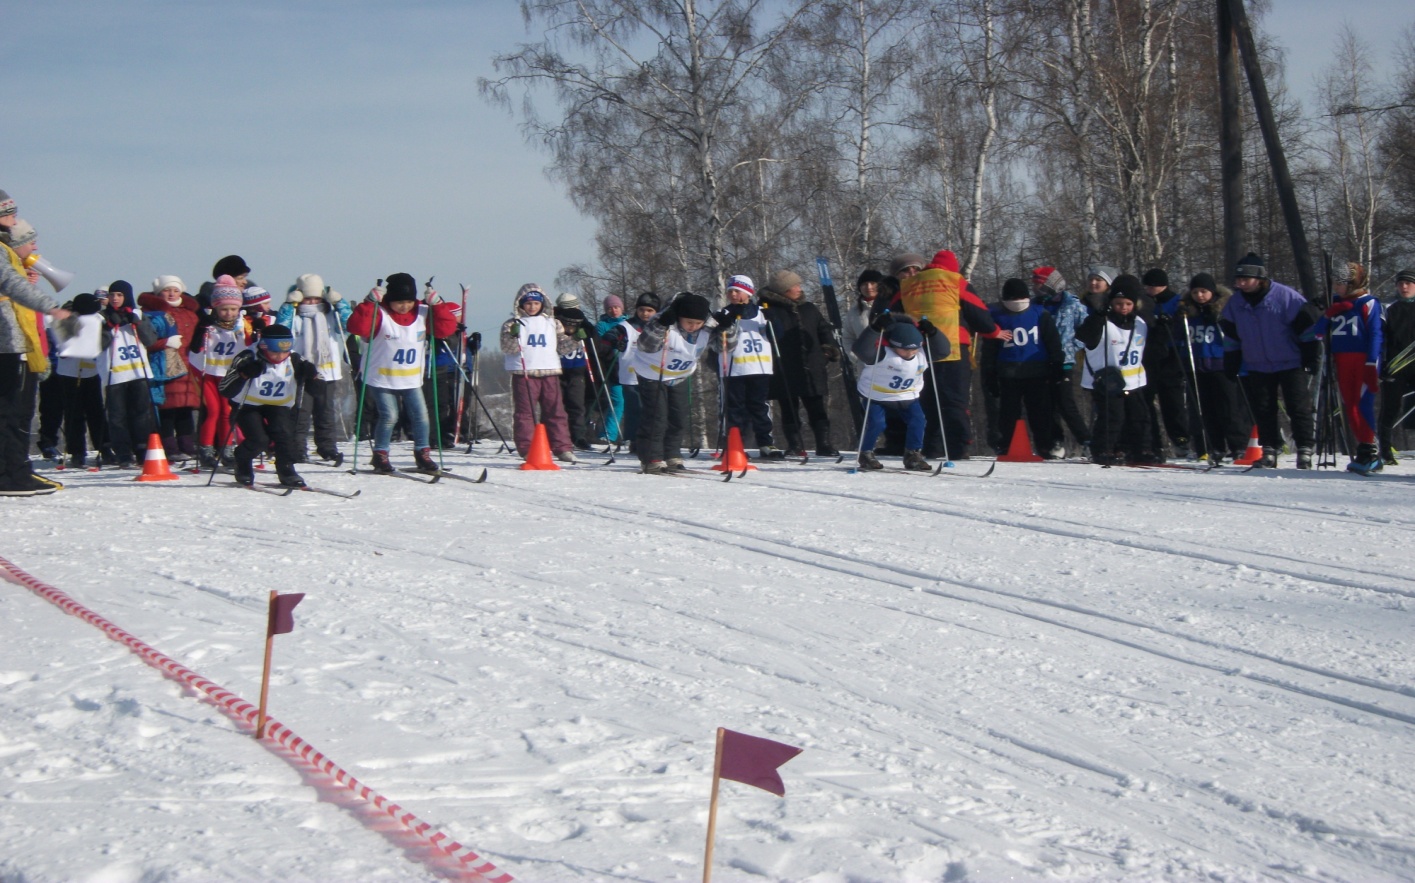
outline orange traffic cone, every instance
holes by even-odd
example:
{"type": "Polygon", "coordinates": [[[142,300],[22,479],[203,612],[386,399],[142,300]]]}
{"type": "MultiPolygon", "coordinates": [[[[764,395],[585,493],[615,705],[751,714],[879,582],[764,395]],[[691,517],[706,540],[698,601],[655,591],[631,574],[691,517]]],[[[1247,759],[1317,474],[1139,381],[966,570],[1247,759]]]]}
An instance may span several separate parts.
{"type": "Polygon", "coordinates": [[[546,429],[543,423],[536,423],[530,449],[524,463],[519,468],[523,470],[559,470],[559,466],[554,463],[550,448],[546,429]]]}
{"type": "Polygon", "coordinates": [[[741,438],[740,430],[736,427],[729,428],[727,449],[724,453],[723,462],[711,467],[712,471],[742,472],[746,470],[756,470],[757,468],[749,463],[741,438]]]}
{"type": "Polygon", "coordinates": [[[180,477],[171,471],[158,433],[151,433],[144,458],[142,474],[136,477],[134,481],[145,482],[176,480],[180,477]]]}
{"type": "Polygon", "coordinates": [[[1232,465],[1240,465],[1247,466],[1256,463],[1263,455],[1262,447],[1260,443],[1258,429],[1255,424],[1252,428],[1249,443],[1243,456],[1234,460],[1232,465]]]}
{"type": "Polygon", "coordinates": [[[1007,453],[997,457],[998,462],[1042,462],[1043,458],[1033,452],[1024,420],[1019,418],[1016,422],[1007,453]]]}

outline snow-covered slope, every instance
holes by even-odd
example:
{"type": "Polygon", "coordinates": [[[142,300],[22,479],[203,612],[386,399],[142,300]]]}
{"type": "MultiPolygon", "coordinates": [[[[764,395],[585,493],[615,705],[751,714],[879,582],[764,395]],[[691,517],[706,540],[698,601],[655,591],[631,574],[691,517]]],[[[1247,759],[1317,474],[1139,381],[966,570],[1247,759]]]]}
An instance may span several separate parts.
{"type": "MultiPolygon", "coordinates": [[[[1089,466],[1000,464],[993,478],[848,475],[842,465],[775,466],[729,483],[637,476],[628,464],[522,473],[510,457],[452,455],[459,473],[490,466],[488,483],[427,485],[308,467],[311,483],[364,493],[350,502],[306,493],[287,498],[202,486],[206,477],[142,486],[121,473],[65,474],[73,487],[46,499],[0,502],[1,555],[225,688],[257,698],[268,591],[305,591],[294,634],[277,638],[271,713],[357,776],[523,880],[699,880],[716,726],[805,747],[783,770],[786,798],[725,782],[716,847],[716,880],[1308,879],[1367,881],[1415,878],[1415,673],[1409,606],[1415,591],[1413,479],[1312,474],[1103,470],[1089,466]]],[[[6,881],[413,880],[447,875],[382,817],[263,748],[214,707],[86,624],[15,585],[0,586],[0,878],[6,881]]]]}

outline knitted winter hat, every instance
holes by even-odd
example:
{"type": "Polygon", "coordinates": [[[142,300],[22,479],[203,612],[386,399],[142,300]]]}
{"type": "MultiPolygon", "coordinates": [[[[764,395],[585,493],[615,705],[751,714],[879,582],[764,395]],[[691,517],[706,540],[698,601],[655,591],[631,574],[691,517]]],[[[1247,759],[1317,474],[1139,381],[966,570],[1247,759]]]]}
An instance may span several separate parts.
{"type": "Polygon", "coordinates": [[[727,288],[729,292],[734,289],[743,291],[750,296],[755,296],[755,289],[753,281],[747,275],[734,275],[729,278],[727,288]]]}
{"type": "Polygon", "coordinates": [[[1143,289],[1141,280],[1130,274],[1121,274],[1114,278],[1109,296],[1112,301],[1119,298],[1129,299],[1133,302],[1139,302],[1143,289]]]}
{"type": "Polygon", "coordinates": [[[1415,269],[1406,269],[1398,272],[1395,279],[1396,283],[1405,282],[1415,283],[1415,269]]]}
{"type": "Polygon", "coordinates": [[[960,271],[960,264],[955,253],[950,250],[944,250],[937,251],[928,267],[942,269],[956,273],[960,271]]]}
{"type": "Polygon", "coordinates": [[[1346,297],[1354,297],[1364,293],[1367,288],[1367,271],[1363,265],[1353,261],[1334,261],[1332,269],[1332,283],[1342,282],[1347,284],[1346,297]]]}
{"type": "Polygon", "coordinates": [[[543,304],[547,301],[543,291],[536,283],[526,283],[521,286],[517,293],[515,301],[518,306],[528,300],[534,300],[543,304]]]}
{"type": "Polygon", "coordinates": [[[1035,272],[1033,278],[1037,279],[1036,272],[1043,270],[1050,270],[1050,273],[1038,282],[1039,292],[1049,297],[1057,295],[1066,290],[1067,282],[1061,273],[1053,268],[1044,267],[1035,272]]]}
{"type": "Polygon", "coordinates": [[[1239,261],[1234,273],[1234,277],[1249,277],[1262,279],[1269,278],[1263,258],[1255,253],[1250,252],[1239,261]]]}
{"type": "Polygon", "coordinates": [[[581,305],[577,296],[571,293],[563,293],[558,296],[555,303],[556,307],[570,309],[579,309],[581,305]]]}
{"type": "Polygon", "coordinates": [[[234,305],[238,307],[243,307],[245,303],[243,293],[232,277],[228,275],[222,275],[217,278],[209,296],[210,305],[213,310],[222,305],[234,305]]]}
{"type": "Polygon", "coordinates": [[[133,302],[133,289],[130,283],[124,280],[117,280],[109,284],[107,290],[112,294],[122,294],[125,298],[125,303],[130,307],[133,302]]]}
{"type": "Polygon", "coordinates": [[[262,349],[274,352],[289,352],[293,349],[294,341],[291,329],[283,325],[273,324],[260,331],[258,346],[262,349]]]}
{"type": "Polygon", "coordinates": [[[656,311],[661,309],[661,299],[655,292],[642,292],[636,300],[635,305],[636,310],[643,307],[650,307],[656,311]]]}
{"type": "Polygon", "coordinates": [[[913,253],[902,253],[895,256],[891,261],[888,276],[898,277],[904,269],[911,267],[922,270],[928,262],[921,254],[913,253]]]}
{"type": "Polygon", "coordinates": [[[169,288],[175,288],[182,292],[186,291],[183,281],[178,277],[174,275],[161,275],[156,277],[153,283],[152,292],[159,295],[165,290],[169,288]]]}
{"type": "Polygon", "coordinates": [[[1119,269],[1108,265],[1096,265],[1088,268],[1087,271],[1088,278],[1094,276],[1102,279],[1109,286],[1113,284],[1115,279],[1120,273],[1119,269]]]}
{"type": "Polygon", "coordinates": [[[394,273],[386,278],[383,303],[387,303],[399,301],[417,301],[417,281],[408,273],[394,273]]]}
{"type": "Polygon", "coordinates": [[[692,319],[702,321],[706,321],[711,314],[710,304],[706,298],[689,292],[682,292],[674,301],[672,305],[675,314],[681,319],[692,319]]]}
{"type": "Polygon", "coordinates": [[[768,284],[769,288],[778,293],[783,294],[796,287],[802,285],[802,278],[797,274],[789,270],[780,270],[773,273],[768,284]]]}
{"type": "Polygon", "coordinates": [[[624,302],[618,295],[607,295],[603,302],[603,308],[607,311],[612,308],[624,309],[624,302]]]}
{"type": "Polygon", "coordinates": [[[0,190],[0,217],[17,214],[17,206],[13,198],[4,190],[0,190]]]}
{"type": "Polygon", "coordinates": [[[1212,274],[1205,272],[1200,272],[1192,277],[1189,283],[1189,290],[1204,289],[1216,294],[1217,292],[1217,283],[1215,278],[1212,274]]]}
{"type": "Polygon", "coordinates": [[[923,346],[923,335],[913,323],[906,321],[895,321],[887,329],[885,333],[885,341],[888,346],[903,349],[917,349],[923,346]]]}
{"type": "Polygon", "coordinates": [[[1009,278],[1003,284],[1001,296],[1001,300],[1005,301],[1014,300],[1030,300],[1030,293],[1026,284],[1022,279],[1014,278],[1009,278]]]}
{"type": "Polygon", "coordinates": [[[239,255],[229,255],[219,260],[213,267],[212,274],[213,279],[225,275],[233,277],[251,272],[249,267],[239,255]]]}
{"type": "Polygon", "coordinates": [[[242,291],[242,300],[244,309],[268,309],[271,302],[271,295],[267,290],[258,286],[253,285],[242,291]]]}
{"type": "Polygon", "coordinates": [[[37,238],[37,232],[31,224],[23,219],[17,219],[15,224],[9,228],[6,240],[10,248],[17,248],[34,242],[37,238]]]}
{"type": "Polygon", "coordinates": [[[878,283],[885,277],[882,273],[873,269],[866,269],[858,276],[855,286],[857,290],[866,283],[878,283]]]}
{"type": "Polygon", "coordinates": [[[1144,273],[1141,281],[1145,286],[1166,287],[1169,285],[1169,278],[1165,270],[1158,268],[1152,268],[1144,273]]]}
{"type": "Polygon", "coordinates": [[[303,274],[297,278],[294,288],[301,293],[302,298],[307,299],[311,298],[322,299],[324,295],[325,285],[324,280],[317,274],[303,274]]]}
{"type": "Polygon", "coordinates": [[[77,295],[73,298],[72,305],[73,311],[81,315],[91,315],[97,313],[101,307],[100,299],[94,294],[84,292],[77,295]]]}
{"type": "Polygon", "coordinates": [[[1032,280],[1035,285],[1044,285],[1052,273],[1056,272],[1056,268],[1049,266],[1042,266],[1034,269],[1032,273],[1032,280]]]}

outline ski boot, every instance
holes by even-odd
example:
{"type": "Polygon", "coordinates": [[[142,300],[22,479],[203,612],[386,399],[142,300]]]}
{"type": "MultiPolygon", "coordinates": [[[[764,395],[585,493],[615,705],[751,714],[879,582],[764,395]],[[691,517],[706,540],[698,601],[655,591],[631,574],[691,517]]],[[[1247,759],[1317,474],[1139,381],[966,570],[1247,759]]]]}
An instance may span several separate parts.
{"type": "Polygon", "coordinates": [[[317,456],[321,459],[330,462],[336,468],[341,467],[344,461],[344,456],[336,449],[330,450],[321,450],[317,451],[317,456]]]}
{"type": "Polygon", "coordinates": [[[232,468],[235,462],[235,458],[231,446],[223,446],[220,450],[218,457],[219,464],[227,468],[232,468]]]}
{"type": "Polygon", "coordinates": [[[903,459],[903,468],[912,471],[931,472],[933,468],[924,456],[921,451],[915,450],[906,450],[903,459]]]}
{"type": "Polygon", "coordinates": [[[1383,463],[1374,444],[1358,444],[1357,453],[1347,467],[1347,471],[1364,475],[1368,475],[1382,470],[1383,463]]]}
{"type": "Polygon", "coordinates": [[[56,463],[62,463],[62,456],[56,446],[47,445],[39,447],[43,459],[56,463]]]}
{"type": "Polygon", "coordinates": [[[87,469],[87,456],[85,452],[80,454],[75,454],[70,456],[67,464],[68,468],[79,469],[87,469]]]}
{"type": "Polygon", "coordinates": [[[1399,461],[1397,453],[1393,446],[1388,446],[1382,458],[1383,465],[1388,466],[1395,466],[1399,465],[1399,461]]]}
{"type": "Polygon", "coordinates": [[[682,457],[669,457],[665,463],[665,471],[670,472],[684,472],[687,468],[682,457]]]}
{"type": "Polygon", "coordinates": [[[573,451],[568,450],[554,453],[555,459],[567,464],[573,465],[579,462],[573,451]]]}
{"type": "Polygon", "coordinates": [[[873,451],[863,451],[858,455],[857,462],[860,470],[873,471],[881,470],[884,468],[873,451]]]}
{"type": "Polygon", "coordinates": [[[1277,458],[1277,448],[1266,446],[1262,448],[1262,455],[1257,462],[1253,464],[1255,468],[1277,468],[1278,463],[1277,458]]]}
{"type": "Polygon", "coordinates": [[[420,448],[414,454],[416,467],[419,472],[434,474],[440,473],[442,471],[438,464],[433,457],[431,448],[420,448]]]}
{"type": "MultiPolygon", "coordinates": [[[[1297,450],[1296,468],[1300,470],[1309,470],[1313,468],[1313,449],[1309,447],[1299,447],[1297,450]]],[[[1376,452],[1373,445],[1371,451],[1373,458],[1376,452]]]]}
{"type": "Polygon", "coordinates": [[[1051,447],[1045,455],[1045,459],[1054,460],[1063,460],[1066,456],[1066,448],[1063,441],[1057,440],[1051,447]]]}
{"type": "Polygon", "coordinates": [[[239,485],[250,487],[254,485],[255,480],[253,462],[251,458],[242,458],[233,462],[233,473],[234,481],[239,485]]]}
{"type": "Polygon", "coordinates": [[[370,465],[375,473],[382,474],[390,474],[396,471],[389,461],[389,456],[387,451],[374,450],[369,466],[370,465]]]}
{"type": "Polygon", "coordinates": [[[307,487],[306,482],[297,473],[293,464],[288,465],[277,463],[277,475],[280,486],[301,489],[307,487]]]}
{"type": "Polygon", "coordinates": [[[763,445],[760,449],[760,458],[764,460],[781,460],[785,458],[785,452],[774,446],[769,444],[763,445]]]}
{"type": "Polygon", "coordinates": [[[664,474],[667,470],[666,464],[660,460],[650,460],[642,464],[641,471],[644,474],[664,474]]]}
{"type": "Polygon", "coordinates": [[[203,470],[215,470],[218,465],[218,459],[216,450],[213,445],[201,445],[198,449],[198,459],[199,467],[203,470]]]}

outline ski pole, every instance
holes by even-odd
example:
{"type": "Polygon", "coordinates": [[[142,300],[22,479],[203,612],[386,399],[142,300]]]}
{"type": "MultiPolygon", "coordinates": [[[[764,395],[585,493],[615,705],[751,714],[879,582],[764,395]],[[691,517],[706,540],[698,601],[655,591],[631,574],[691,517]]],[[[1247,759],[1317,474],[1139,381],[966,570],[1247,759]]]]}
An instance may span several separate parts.
{"type": "MultiPolygon", "coordinates": [[[[953,469],[955,465],[951,460],[948,449],[947,438],[938,387],[937,363],[933,360],[929,336],[924,336],[924,349],[929,362],[929,370],[933,373],[931,378],[934,382],[931,385],[933,392],[939,424],[940,438],[943,449],[944,462],[943,467],[953,469]]],[[[921,321],[927,320],[927,315],[921,317],[921,321]]]]}
{"type": "MultiPolygon", "coordinates": [[[[514,452],[514,447],[509,444],[499,428],[494,418],[488,410],[480,396],[476,385],[469,383],[468,388],[487,417],[503,446],[495,453],[499,453],[503,451],[514,452]]],[[[465,373],[465,367],[459,365],[458,370],[465,373]]],[[[439,342],[442,346],[447,347],[445,340],[439,342]]]]}
{"type": "Polygon", "coordinates": [[[1204,446],[1204,453],[1210,457],[1210,465],[1214,462],[1207,434],[1207,429],[1202,410],[1202,402],[1197,383],[1197,376],[1196,361],[1194,356],[1187,317],[1180,317],[1184,330],[1184,344],[1188,357],[1191,385],[1194,391],[1195,410],[1198,416],[1200,432],[1200,438],[1204,446]]]}
{"type": "MultiPolygon", "coordinates": [[[[465,374],[459,371],[457,383],[453,445],[460,446],[462,425],[465,403],[465,390],[464,386],[465,374]]],[[[458,335],[458,351],[456,363],[459,367],[463,365],[465,361],[467,337],[465,332],[466,308],[468,289],[466,285],[460,284],[462,296],[461,305],[463,326],[458,335]]]]}
{"type": "MultiPolygon", "coordinates": [[[[427,369],[433,392],[433,415],[432,426],[436,433],[439,471],[443,470],[441,420],[438,396],[437,357],[437,347],[428,346],[427,369]]],[[[433,331],[434,327],[433,306],[429,299],[435,293],[432,286],[434,277],[429,277],[424,289],[424,303],[428,309],[425,319],[427,340],[434,340],[433,331]]]]}
{"type": "Polygon", "coordinates": [[[783,425],[788,431],[788,435],[793,435],[802,442],[802,446],[799,450],[804,451],[804,442],[797,412],[797,405],[792,392],[785,363],[781,357],[781,353],[773,322],[768,319],[766,325],[772,341],[773,353],[773,370],[779,364],[782,369],[780,373],[785,400],[780,402],[783,415],[783,425]]]}
{"type": "MultiPolygon", "coordinates": [[[[601,382],[601,386],[604,393],[604,403],[602,407],[610,416],[610,427],[611,433],[616,440],[620,439],[621,435],[618,416],[615,412],[609,390],[608,377],[604,371],[597,347],[593,345],[591,341],[586,341],[597,368],[601,382]]],[[[619,445],[617,441],[607,446],[605,453],[609,453],[612,459],[613,454],[611,450],[619,445]]],[[[596,395],[596,403],[600,396],[596,395]]]]}
{"type": "MultiPolygon", "coordinates": [[[[859,438],[857,442],[857,460],[855,468],[849,471],[858,473],[861,462],[861,458],[865,452],[863,444],[867,428],[871,399],[857,391],[856,395],[863,399],[861,409],[862,413],[861,428],[859,438]]],[[[875,350],[874,364],[878,363],[883,344],[884,335],[877,331],[877,338],[875,350]]],[[[887,309],[884,315],[888,315],[887,309]]]]}
{"type": "MultiPolygon", "coordinates": [[[[369,370],[369,358],[372,348],[372,341],[380,329],[382,308],[381,303],[375,300],[374,305],[375,316],[360,362],[360,385],[356,418],[355,440],[351,473],[358,474],[358,447],[363,424],[362,422],[369,370]]],[[[376,288],[382,288],[384,281],[383,277],[377,280],[376,288]]]]}

